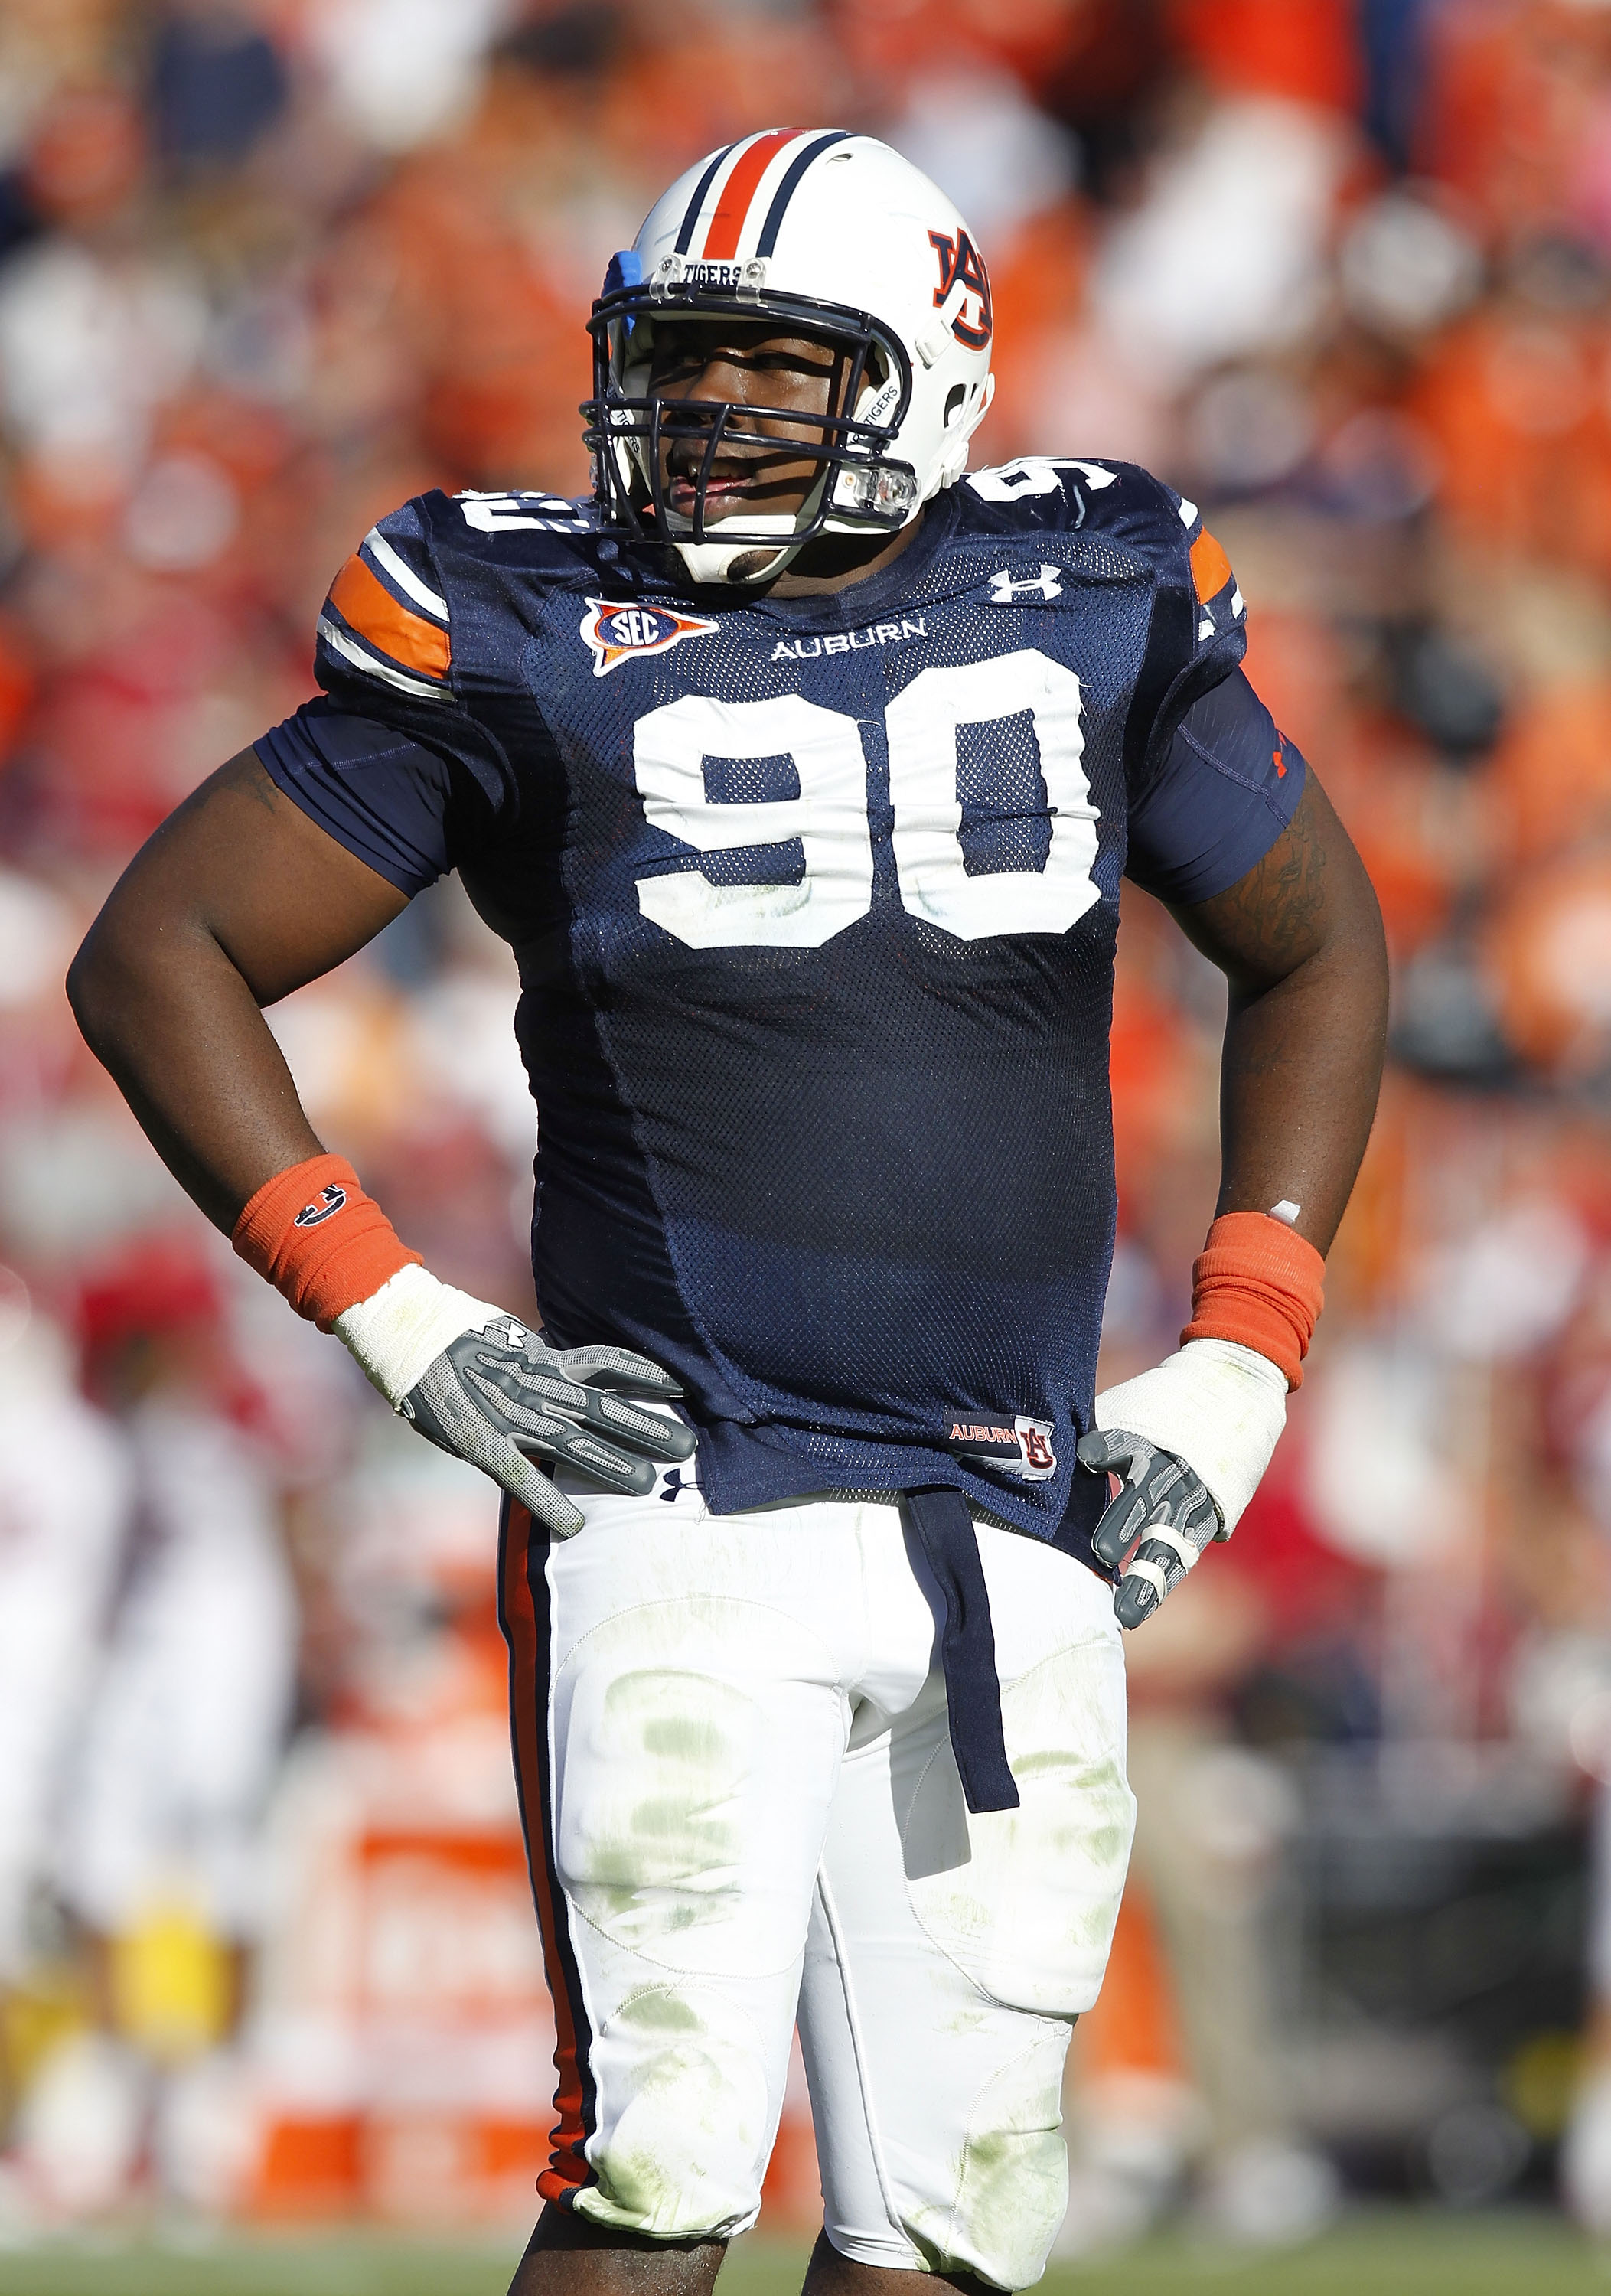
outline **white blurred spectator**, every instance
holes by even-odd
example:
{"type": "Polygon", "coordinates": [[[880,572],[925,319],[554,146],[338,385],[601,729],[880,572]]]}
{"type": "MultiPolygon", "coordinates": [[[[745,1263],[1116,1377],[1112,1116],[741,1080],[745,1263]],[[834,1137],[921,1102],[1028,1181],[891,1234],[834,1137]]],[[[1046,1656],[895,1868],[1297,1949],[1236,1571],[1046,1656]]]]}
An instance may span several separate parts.
{"type": "Polygon", "coordinates": [[[1473,1500],[1438,1444],[1449,1415],[1441,1370],[1422,1355],[1353,1340],[1333,1343],[1308,1404],[1303,1466],[1305,1494],[1319,1530],[1341,1552],[1373,1568],[1414,1567],[1448,1556],[1476,1526],[1473,1500]]]}
{"type": "Polygon", "coordinates": [[[1015,80],[1005,73],[983,71],[921,79],[909,93],[907,111],[887,131],[889,141],[942,188],[997,260],[1017,226],[1032,215],[1054,205],[1073,188],[1076,172],[1074,146],[1068,135],[1028,100],[1015,80]]]}
{"type": "Polygon", "coordinates": [[[1389,521],[1409,518],[1427,504],[1442,475],[1435,445],[1422,425],[1399,409],[1367,407],[1352,415],[1327,442],[1319,458],[1318,471],[1331,504],[1344,516],[1369,521],[1389,521]]]}
{"type": "Polygon", "coordinates": [[[76,922],[69,905],[46,886],[12,869],[0,866],[0,1010],[23,1007],[59,986],[79,936],[76,922]]]}
{"type": "Polygon", "coordinates": [[[59,1330],[30,1310],[27,1292],[11,1272],[0,1269],[0,1991],[21,1976],[26,1962],[29,1897],[46,1880],[59,1822],[63,1760],[88,1701],[127,1518],[132,1487],[127,1455],[115,1425],[78,1395],[70,1351],[59,1330]]]}
{"type": "Polygon", "coordinates": [[[1590,1243],[1582,1227],[1566,1206],[1548,1198],[1513,1203],[1468,1235],[1428,1255],[1421,1268],[1421,1325],[1434,1345],[1457,1360],[1484,1362],[1517,1360],[1545,1343],[1562,1327],[1576,1302],[1590,1266],[1590,1243]]]}
{"type": "Polygon", "coordinates": [[[1303,463],[1314,440],[1315,421],[1310,397],[1301,386],[1284,374],[1258,368],[1234,368],[1207,381],[1194,404],[1187,437],[1193,462],[1204,486],[1229,492],[1253,491],[1278,482],[1303,463]]]}
{"type": "Polygon", "coordinates": [[[125,470],[136,463],[146,445],[152,410],[178,388],[193,366],[207,336],[207,308],[196,287],[173,269],[149,262],[113,266],[77,244],[54,239],[18,257],[0,279],[0,404],[17,441],[29,450],[66,456],[89,453],[125,470]]]}
{"type": "Polygon", "coordinates": [[[1273,99],[1248,98],[1225,102],[1209,113],[1192,142],[1158,160],[1141,204],[1111,228],[1094,267],[1092,305],[1108,337],[1128,346],[1133,365],[1153,362],[1175,383],[1221,361],[1294,343],[1312,329],[1327,293],[1327,245],[1334,202],[1350,155],[1350,139],[1340,120],[1306,107],[1273,99]]]}
{"type": "Polygon", "coordinates": [[[255,1448],[216,1412],[158,1395],[139,1406],[128,1421],[141,1509],[142,1543],[91,1713],[62,1844],[61,1874],[65,1898],[88,1927],[105,1935],[127,1931],[169,1890],[193,1896],[208,1925],[230,1939],[250,1939],[259,1920],[263,1890],[256,1857],[259,1825],[280,1760],[294,1679],[296,1613],[269,1482],[255,1448]]]}
{"type": "Polygon", "coordinates": [[[171,1217],[180,1205],[177,1187],[125,1111],[104,1100],[67,1099],[31,1118],[13,1118],[0,1132],[0,1229],[26,1242],[31,1267],[37,1262],[72,1262],[150,1223],[171,1217]]]}
{"type": "Polygon", "coordinates": [[[1361,208],[1344,234],[1339,251],[1339,271],[1345,303],[1355,317],[1387,334],[1418,334],[1444,324],[1474,299],[1483,285],[1484,264],[1478,243],[1432,196],[1411,185],[1401,185],[1361,208]]]}
{"type": "Polygon", "coordinates": [[[450,966],[412,1002],[407,1017],[407,1051],[422,1096],[432,1105],[456,1105],[473,1119],[522,1175],[535,1149],[537,1116],[510,1021],[519,985],[509,964],[483,967],[450,966]]]}
{"type": "Polygon", "coordinates": [[[237,489],[226,471],[213,457],[193,452],[179,452],[160,457],[146,472],[128,504],[124,523],[124,541],[129,554],[136,562],[160,572],[191,571],[210,564],[232,541],[239,525],[240,505],[237,489]]]}
{"type": "Polygon", "coordinates": [[[512,14],[511,0],[323,0],[309,12],[306,29],[313,54],[323,67],[335,109],[353,131],[382,151],[401,152],[449,128],[469,115],[481,89],[485,51],[512,14]]]}

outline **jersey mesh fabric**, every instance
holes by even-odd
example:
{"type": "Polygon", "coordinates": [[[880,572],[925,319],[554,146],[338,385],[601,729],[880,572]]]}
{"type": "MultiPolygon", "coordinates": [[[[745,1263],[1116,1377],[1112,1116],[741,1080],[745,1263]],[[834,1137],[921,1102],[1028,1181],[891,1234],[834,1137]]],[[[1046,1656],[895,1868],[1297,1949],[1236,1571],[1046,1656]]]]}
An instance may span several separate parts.
{"type": "MultiPolygon", "coordinates": [[[[847,593],[788,601],[669,588],[664,565],[547,501],[492,533],[443,496],[425,496],[381,529],[451,607],[452,701],[415,700],[322,650],[320,678],[341,708],[408,734],[442,765],[443,853],[521,966],[517,1033],[541,1117],[532,1263],[546,1323],[558,1346],[614,1343],[647,1352],[682,1382],[701,1431],[699,1480],[719,1512],[823,1489],[956,1486],[1016,1527],[1053,1537],[1068,1505],[1077,1436],[1089,1426],[1115,1210],[1106,1057],[1117,901],[1131,810],[1168,779],[1179,719],[1235,670],[1244,645],[1238,613],[1200,627],[1186,554],[1197,529],[1159,482],[1117,465],[1100,488],[1056,471],[1020,500],[960,485],[938,500],[904,554],[847,593]],[[920,913],[900,854],[886,715],[922,673],[988,666],[1007,654],[1078,677],[1080,769],[1097,815],[1084,907],[1064,930],[1019,930],[1015,890],[1042,879],[1056,839],[1081,835],[1080,808],[1054,807],[1031,693],[960,716],[919,765],[958,809],[962,882],[995,901],[988,931],[971,939],[920,913]],[[658,881],[699,875],[710,888],[804,888],[811,836],[871,857],[862,910],[814,947],[760,937],[700,945],[647,914],[658,881]],[[802,802],[799,833],[704,850],[654,819],[640,786],[647,718],[682,702],[703,729],[693,801],[717,814],[802,802]],[[830,802],[812,796],[793,753],[742,754],[743,706],[793,697],[855,729],[861,765],[830,802]],[[586,636],[597,599],[700,619],[701,627],[607,665],[586,636]],[[1055,1471],[1032,1480],[1012,1461],[957,1456],[966,1434],[1023,1420],[1048,1428],[1055,1471]]],[[[1243,867],[1280,833],[1273,809],[1243,867]]]]}

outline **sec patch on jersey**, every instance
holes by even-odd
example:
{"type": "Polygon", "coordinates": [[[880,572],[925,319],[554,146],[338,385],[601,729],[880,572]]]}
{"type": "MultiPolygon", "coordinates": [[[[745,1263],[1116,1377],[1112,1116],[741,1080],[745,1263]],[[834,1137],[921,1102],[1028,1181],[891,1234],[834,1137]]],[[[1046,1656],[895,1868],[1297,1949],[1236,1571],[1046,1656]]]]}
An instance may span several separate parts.
{"type": "Polygon", "coordinates": [[[580,636],[595,654],[594,676],[602,677],[622,663],[636,657],[666,652],[686,637],[714,634],[719,627],[716,622],[661,606],[643,606],[588,598],[588,611],[580,625],[580,636]]]}

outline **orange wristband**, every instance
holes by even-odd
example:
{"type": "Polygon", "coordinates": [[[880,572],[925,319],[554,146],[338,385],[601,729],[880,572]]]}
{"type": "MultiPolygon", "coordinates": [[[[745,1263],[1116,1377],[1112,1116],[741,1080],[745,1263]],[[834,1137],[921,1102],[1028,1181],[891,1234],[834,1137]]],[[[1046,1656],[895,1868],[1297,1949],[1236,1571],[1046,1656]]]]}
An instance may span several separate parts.
{"type": "Polygon", "coordinates": [[[368,1299],[405,1265],[421,1263],[421,1255],[403,1246],[382,1210],[364,1191],[349,1162],[335,1155],[321,1154],[286,1169],[265,1184],[247,1202],[232,1233],[234,1250],[278,1289],[298,1313],[327,1332],[344,1310],[368,1299]]]}
{"type": "Polygon", "coordinates": [[[1323,1306],[1324,1260],[1318,1250],[1287,1226],[1264,1212],[1237,1212],[1216,1218],[1193,1268],[1193,1319],[1180,1334],[1182,1342],[1208,1338],[1226,1340],[1258,1351],[1281,1369],[1294,1391],[1302,1384],[1302,1364],[1323,1306]]]}

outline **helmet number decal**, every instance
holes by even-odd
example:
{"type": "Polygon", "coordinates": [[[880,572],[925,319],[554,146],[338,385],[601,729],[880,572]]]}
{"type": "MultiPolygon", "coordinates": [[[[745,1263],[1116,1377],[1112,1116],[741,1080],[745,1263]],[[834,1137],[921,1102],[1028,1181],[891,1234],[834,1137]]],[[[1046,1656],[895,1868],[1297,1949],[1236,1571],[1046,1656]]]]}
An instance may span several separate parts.
{"type": "MultiPolygon", "coordinates": [[[[684,944],[703,948],[743,946],[818,947],[871,911],[874,867],[865,755],[856,718],[793,695],[740,703],[694,693],[646,713],[634,729],[634,766],[647,821],[700,856],[698,865],[637,877],[639,911],[684,944]],[[739,781],[792,781],[799,794],[723,800],[711,796],[712,768],[748,763],[755,769],[739,781]],[[747,863],[754,876],[769,869],[772,882],[736,882],[747,863]]],[[[1075,673],[1033,648],[982,662],[924,669],[885,709],[899,896],[908,914],[961,939],[1066,931],[1096,901],[1097,815],[1083,767],[1082,689],[1075,673]],[[988,870],[965,847],[961,758],[990,733],[1018,747],[1032,736],[1046,805],[999,801],[985,809],[1047,838],[1037,863],[988,870]]]]}

